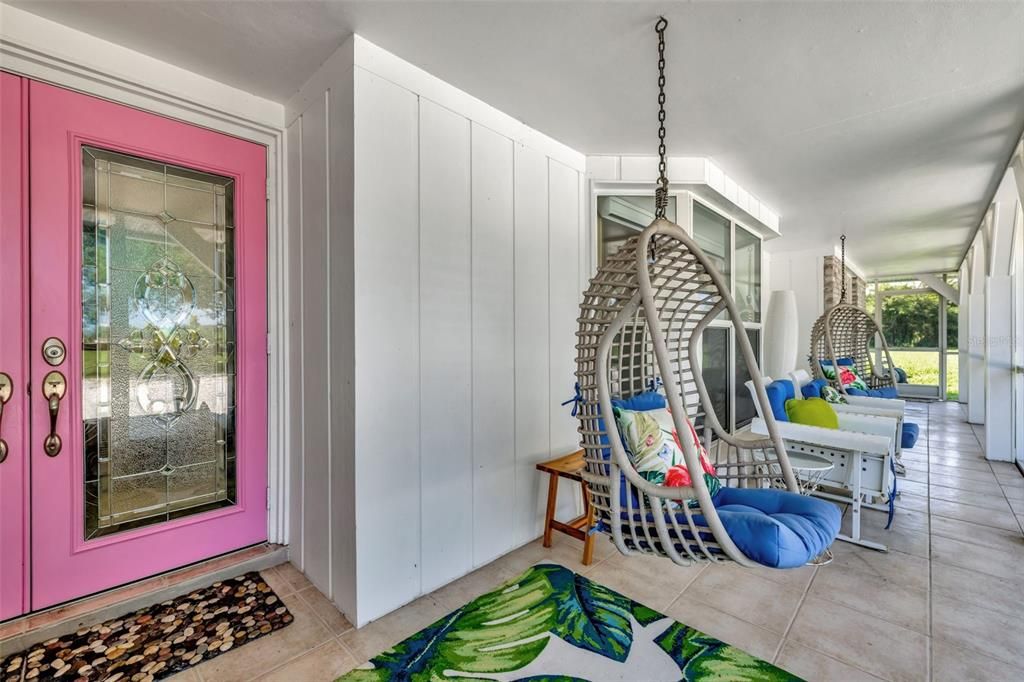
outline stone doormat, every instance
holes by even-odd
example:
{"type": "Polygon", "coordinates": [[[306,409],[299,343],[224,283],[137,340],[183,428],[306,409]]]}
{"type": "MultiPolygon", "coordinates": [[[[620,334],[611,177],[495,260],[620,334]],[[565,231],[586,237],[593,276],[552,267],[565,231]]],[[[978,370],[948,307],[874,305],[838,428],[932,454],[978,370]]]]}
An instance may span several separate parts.
{"type": "Polygon", "coordinates": [[[42,680],[150,682],[179,672],[264,636],[291,623],[294,617],[257,571],[231,578],[182,596],[33,646],[10,655],[0,662],[0,681],[42,680]]]}

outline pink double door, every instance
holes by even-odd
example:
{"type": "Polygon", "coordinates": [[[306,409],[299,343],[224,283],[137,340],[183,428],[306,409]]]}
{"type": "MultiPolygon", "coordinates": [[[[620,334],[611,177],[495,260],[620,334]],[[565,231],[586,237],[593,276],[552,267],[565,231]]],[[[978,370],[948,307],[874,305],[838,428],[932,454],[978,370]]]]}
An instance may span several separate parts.
{"type": "Polygon", "coordinates": [[[266,261],[266,149],[260,145],[0,72],[0,419],[0,620],[166,571],[266,539],[267,430],[266,261]]]}

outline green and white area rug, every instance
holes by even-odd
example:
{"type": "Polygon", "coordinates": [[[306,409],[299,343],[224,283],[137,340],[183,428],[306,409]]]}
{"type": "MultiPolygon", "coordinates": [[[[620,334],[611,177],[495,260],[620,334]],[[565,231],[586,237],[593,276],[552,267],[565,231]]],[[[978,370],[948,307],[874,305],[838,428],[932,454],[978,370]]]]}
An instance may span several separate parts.
{"type": "Polygon", "coordinates": [[[469,603],[338,679],[345,682],[468,680],[497,680],[526,682],[640,680],[651,682],[666,680],[750,682],[800,680],[789,673],[655,611],[563,567],[551,564],[538,564],[497,589],[469,603]]]}

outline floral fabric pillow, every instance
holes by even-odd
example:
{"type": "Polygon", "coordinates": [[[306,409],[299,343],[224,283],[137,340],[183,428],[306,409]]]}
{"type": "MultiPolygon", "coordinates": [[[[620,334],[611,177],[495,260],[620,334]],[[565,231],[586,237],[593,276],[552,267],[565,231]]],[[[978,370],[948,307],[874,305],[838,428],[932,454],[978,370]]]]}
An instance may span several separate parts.
{"type": "MultiPolygon", "coordinates": [[[[852,365],[839,365],[839,376],[838,381],[843,388],[853,388],[865,391],[868,391],[868,386],[858,375],[852,365]]],[[[836,372],[836,368],[830,362],[822,361],[821,366],[823,374],[829,381],[833,382],[837,381],[836,372]]]]}
{"type": "MultiPolygon", "coordinates": [[[[639,411],[616,409],[615,416],[629,458],[637,472],[645,479],[655,484],[670,486],[692,486],[691,476],[686,466],[681,445],[669,409],[662,409],[639,411]]],[[[692,425],[687,421],[693,442],[699,453],[704,481],[711,495],[715,495],[722,486],[692,425]]],[[[689,500],[692,507],[696,500],[689,500]]]]}
{"type": "Polygon", "coordinates": [[[848,402],[844,395],[832,386],[824,386],[821,390],[820,397],[827,402],[835,404],[845,404],[848,402]]]}

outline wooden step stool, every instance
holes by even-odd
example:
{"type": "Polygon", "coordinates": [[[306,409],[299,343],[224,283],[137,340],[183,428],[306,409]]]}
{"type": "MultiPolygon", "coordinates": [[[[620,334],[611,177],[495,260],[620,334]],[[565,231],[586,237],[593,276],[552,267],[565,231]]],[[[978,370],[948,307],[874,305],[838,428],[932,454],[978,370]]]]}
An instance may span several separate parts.
{"type": "Polygon", "coordinates": [[[582,565],[592,564],[594,536],[588,532],[593,522],[593,510],[590,503],[586,484],[580,473],[586,468],[582,449],[568,455],[537,464],[537,470],[550,474],[549,482],[543,540],[543,547],[552,547],[552,531],[557,530],[584,542],[582,565]],[[584,508],[583,515],[567,523],[559,521],[554,518],[556,507],[559,477],[580,482],[584,508]]]}

